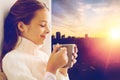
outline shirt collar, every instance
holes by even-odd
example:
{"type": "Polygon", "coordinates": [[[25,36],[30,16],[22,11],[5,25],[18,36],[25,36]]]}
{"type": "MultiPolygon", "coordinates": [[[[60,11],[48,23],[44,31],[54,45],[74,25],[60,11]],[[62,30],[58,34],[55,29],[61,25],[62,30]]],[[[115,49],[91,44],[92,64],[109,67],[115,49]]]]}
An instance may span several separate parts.
{"type": "Polygon", "coordinates": [[[16,45],[15,48],[16,49],[23,52],[34,55],[36,55],[37,50],[41,48],[42,45],[37,45],[35,44],[31,41],[25,38],[20,36],[16,45]]]}

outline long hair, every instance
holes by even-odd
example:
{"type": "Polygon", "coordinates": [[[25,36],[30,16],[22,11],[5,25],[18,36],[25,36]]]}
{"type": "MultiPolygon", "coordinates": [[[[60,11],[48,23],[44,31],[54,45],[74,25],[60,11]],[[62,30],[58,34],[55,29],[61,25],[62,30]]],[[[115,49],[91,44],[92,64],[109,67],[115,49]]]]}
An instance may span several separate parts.
{"type": "Polygon", "coordinates": [[[11,8],[6,18],[5,17],[4,26],[4,31],[2,45],[2,52],[1,59],[9,52],[14,49],[15,46],[17,42],[20,35],[20,32],[17,26],[19,21],[25,22],[23,23],[25,24],[29,24],[31,20],[34,16],[35,12],[40,9],[47,8],[45,4],[42,2],[40,2],[36,0],[17,0],[16,2],[11,8]]]}

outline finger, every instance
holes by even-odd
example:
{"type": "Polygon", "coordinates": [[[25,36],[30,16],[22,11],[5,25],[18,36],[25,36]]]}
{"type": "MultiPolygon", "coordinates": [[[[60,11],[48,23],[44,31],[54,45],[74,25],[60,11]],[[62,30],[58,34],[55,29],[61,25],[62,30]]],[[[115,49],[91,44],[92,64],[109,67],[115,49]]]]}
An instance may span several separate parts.
{"type": "Polygon", "coordinates": [[[74,50],[75,53],[79,52],[78,51],[77,45],[75,45],[74,50]]]}
{"type": "Polygon", "coordinates": [[[75,58],[73,61],[72,59],[71,66],[72,68],[73,66],[77,61],[75,58]]]}
{"type": "Polygon", "coordinates": [[[53,47],[53,53],[55,53],[59,50],[62,45],[61,45],[57,43],[57,45],[55,45],[54,49],[53,47]]]}
{"type": "Polygon", "coordinates": [[[74,64],[78,61],[76,59],[72,59],[72,63],[74,64]]]}
{"type": "Polygon", "coordinates": [[[60,55],[61,59],[65,62],[66,65],[68,63],[68,59],[67,52],[67,48],[65,47],[64,47],[60,48],[60,49],[56,54],[60,55]]]}
{"type": "Polygon", "coordinates": [[[62,47],[62,49],[61,47],[57,53],[63,54],[67,54],[67,48],[66,47],[62,47]]]}
{"type": "Polygon", "coordinates": [[[73,53],[72,56],[74,56],[75,60],[78,56],[77,53],[73,53]]]}

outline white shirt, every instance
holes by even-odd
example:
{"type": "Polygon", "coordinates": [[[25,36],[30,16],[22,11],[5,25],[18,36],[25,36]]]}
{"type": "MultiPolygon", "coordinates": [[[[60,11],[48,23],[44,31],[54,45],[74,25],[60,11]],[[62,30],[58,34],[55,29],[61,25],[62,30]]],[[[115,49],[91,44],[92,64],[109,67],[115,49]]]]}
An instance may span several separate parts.
{"type": "Polygon", "coordinates": [[[46,68],[49,57],[49,55],[48,55],[42,51],[40,50],[40,46],[36,45],[31,41],[24,38],[21,38],[14,50],[13,50],[6,54],[4,58],[3,59],[2,66],[3,70],[6,75],[8,80],[57,80],[55,79],[60,80],[66,80],[66,79],[68,80],[68,77],[64,77],[63,75],[58,72],[57,71],[57,75],[55,75],[49,72],[46,72],[46,68]]]}

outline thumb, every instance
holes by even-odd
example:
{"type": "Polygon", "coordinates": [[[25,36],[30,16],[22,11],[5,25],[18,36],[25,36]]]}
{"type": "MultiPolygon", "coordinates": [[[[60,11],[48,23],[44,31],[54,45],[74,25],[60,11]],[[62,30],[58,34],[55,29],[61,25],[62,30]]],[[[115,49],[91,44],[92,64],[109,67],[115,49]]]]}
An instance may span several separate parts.
{"type": "Polygon", "coordinates": [[[67,54],[67,48],[65,47],[64,47],[60,48],[60,49],[57,53],[65,55],[67,54]]]}
{"type": "Polygon", "coordinates": [[[57,45],[56,44],[54,48],[53,46],[53,54],[57,52],[62,46],[63,45],[58,44],[57,45]]]}

